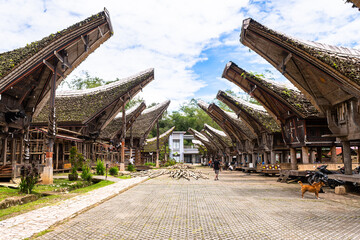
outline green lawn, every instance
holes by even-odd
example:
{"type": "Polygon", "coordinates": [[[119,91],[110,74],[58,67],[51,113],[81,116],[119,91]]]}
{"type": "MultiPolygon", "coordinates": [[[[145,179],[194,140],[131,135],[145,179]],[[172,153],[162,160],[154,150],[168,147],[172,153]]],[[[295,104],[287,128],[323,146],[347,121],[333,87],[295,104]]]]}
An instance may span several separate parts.
{"type": "Polygon", "coordinates": [[[16,189],[14,189],[6,187],[0,187],[0,201],[1,201],[9,197],[18,196],[19,196],[18,190],[16,189]]]}
{"type": "Polygon", "coordinates": [[[129,175],[123,175],[121,176],[116,176],[117,178],[124,179],[129,179],[132,177],[129,175]]]}
{"type": "MultiPolygon", "coordinates": [[[[14,206],[9,208],[3,209],[0,212],[0,221],[26,212],[46,206],[54,204],[60,201],[94,190],[115,183],[111,181],[104,180],[86,187],[76,189],[66,194],[53,195],[49,196],[45,196],[35,201],[21,205],[14,206]]],[[[60,186],[64,186],[70,183],[74,183],[64,179],[54,179],[54,184],[49,186],[43,185],[37,185],[35,189],[37,193],[48,191],[52,191],[60,186]]],[[[18,196],[18,189],[12,189],[0,187],[0,197],[2,192],[4,195],[9,196],[8,193],[18,196]]],[[[81,181],[75,181],[78,182],[83,182],[81,181]]]]}

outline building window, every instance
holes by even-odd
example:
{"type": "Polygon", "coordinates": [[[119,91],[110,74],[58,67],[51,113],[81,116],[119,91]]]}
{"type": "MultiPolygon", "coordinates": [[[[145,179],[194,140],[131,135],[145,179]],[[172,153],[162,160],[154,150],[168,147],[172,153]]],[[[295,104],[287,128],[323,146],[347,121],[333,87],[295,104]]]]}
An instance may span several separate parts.
{"type": "Polygon", "coordinates": [[[180,140],[178,139],[174,139],[173,142],[173,149],[178,149],[179,151],[180,147],[180,140]]]}

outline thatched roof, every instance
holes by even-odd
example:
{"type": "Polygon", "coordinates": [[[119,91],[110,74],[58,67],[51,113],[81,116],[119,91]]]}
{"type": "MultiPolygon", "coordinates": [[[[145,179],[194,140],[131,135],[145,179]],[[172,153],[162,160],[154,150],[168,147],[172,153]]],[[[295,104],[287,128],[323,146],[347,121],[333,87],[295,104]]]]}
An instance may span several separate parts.
{"type": "Polygon", "coordinates": [[[208,109],[214,116],[216,112],[219,117],[221,123],[220,127],[225,126],[223,127],[229,130],[225,131],[226,132],[232,132],[236,135],[239,141],[244,140],[248,140],[255,139],[256,137],[252,131],[249,128],[235,113],[223,110],[215,104],[214,103],[209,105],[208,109]],[[224,123],[229,122],[231,126],[227,127],[224,123]]]}
{"type": "MultiPolygon", "coordinates": [[[[151,130],[159,119],[161,118],[163,114],[166,110],[170,103],[170,99],[150,108],[144,110],[140,116],[138,117],[133,125],[133,130],[132,134],[134,139],[142,139],[142,141],[145,141],[147,137],[151,130]]],[[[128,131],[127,133],[127,137],[130,137],[130,133],[128,131]]]]}
{"type": "MultiPolygon", "coordinates": [[[[146,141],[143,150],[143,152],[156,152],[157,148],[157,137],[153,137],[155,138],[147,139],[146,141]]],[[[175,128],[175,126],[174,126],[167,131],[159,136],[159,146],[160,150],[163,144],[164,145],[168,140],[168,139],[174,130],[175,128]]]]}
{"type": "Polygon", "coordinates": [[[360,50],[342,47],[332,46],[315,42],[300,40],[270,29],[264,26],[252,19],[245,19],[243,23],[240,41],[263,57],[276,68],[310,99],[317,109],[323,113],[325,113],[328,106],[332,106],[345,101],[353,97],[360,98],[360,50]]]}
{"type": "MultiPolygon", "coordinates": [[[[117,136],[121,136],[122,134],[123,121],[122,114],[120,113],[102,130],[100,134],[100,138],[105,139],[112,139],[116,137],[117,136]]],[[[141,103],[135,105],[129,109],[125,111],[126,117],[126,131],[130,128],[143,111],[145,110],[146,106],[145,102],[141,102],[141,103]]]]}
{"type": "Polygon", "coordinates": [[[198,102],[198,106],[203,110],[222,128],[225,133],[229,135],[233,142],[239,141],[247,139],[255,139],[256,137],[249,129],[234,113],[225,111],[219,108],[216,104],[212,103],[213,104],[208,104],[200,100],[198,102]]]}
{"type": "Polygon", "coordinates": [[[353,8],[358,8],[359,12],[360,10],[360,0],[346,0],[346,3],[351,3],[353,8]]]}
{"type": "Polygon", "coordinates": [[[52,70],[56,69],[57,73],[56,78],[56,85],[57,85],[94,51],[104,42],[109,39],[113,32],[108,12],[105,10],[75,24],[68,28],[53,34],[38,41],[31,43],[24,47],[0,54],[0,94],[6,93],[4,96],[11,98],[18,102],[19,106],[12,106],[16,109],[23,109],[29,116],[36,115],[40,112],[41,108],[46,104],[49,98],[50,83],[49,79],[52,79],[53,74],[52,70]]]}
{"type": "Polygon", "coordinates": [[[188,132],[194,136],[194,138],[200,141],[204,144],[208,151],[215,152],[218,150],[218,147],[213,144],[208,138],[201,133],[196,130],[192,128],[190,128],[189,127],[188,132]]]}
{"type": "Polygon", "coordinates": [[[233,147],[232,141],[230,137],[224,132],[214,128],[207,124],[204,124],[204,129],[212,134],[212,135],[216,137],[219,143],[224,147],[230,148],[233,147]]]}
{"type": "Polygon", "coordinates": [[[313,104],[297,89],[292,85],[265,79],[258,75],[245,71],[232,62],[229,62],[226,66],[223,73],[223,77],[234,83],[248,93],[258,101],[270,112],[278,119],[289,114],[283,114],[290,110],[300,118],[306,118],[317,117],[319,113],[313,104]]]}
{"type": "MultiPolygon", "coordinates": [[[[120,112],[123,100],[128,100],[140,90],[144,86],[154,79],[154,69],[149,69],[128,78],[119,80],[110,84],[89,89],[81,90],[61,91],[57,91],[55,103],[56,109],[56,118],[59,123],[66,122],[70,122],[84,124],[97,117],[101,117],[101,114],[111,106],[117,107],[111,111],[112,119],[120,112]],[[136,88],[135,92],[131,91],[136,88]]],[[[46,106],[34,120],[34,122],[47,122],[48,116],[48,106],[46,106]]]]}
{"type": "Polygon", "coordinates": [[[251,127],[255,129],[254,130],[258,134],[262,131],[266,131],[270,133],[276,132],[280,132],[281,130],[279,126],[276,122],[266,111],[263,107],[246,101],[242,99],[238,98],[227,93],[219,90],[217,98],[222,101],[226,104],[239,116],[251,127]],[[258,129],[259,126],[262,129],[258,129]]]}

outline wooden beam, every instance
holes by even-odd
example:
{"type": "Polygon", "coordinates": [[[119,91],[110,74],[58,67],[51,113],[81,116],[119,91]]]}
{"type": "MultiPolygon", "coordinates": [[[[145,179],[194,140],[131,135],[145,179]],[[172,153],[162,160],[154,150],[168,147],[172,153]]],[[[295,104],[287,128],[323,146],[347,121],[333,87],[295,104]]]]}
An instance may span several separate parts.
{"type": "Polygon", "coordinates": [[[286,68],[286,64],[289,62],[292,57],[292,53],[290,53],[283,59],[282,63],[278,66],[278,68],[283,75],[284,73],[286,68]]]}
{"type": "Polygon", "coordinates": [[[102,32],[100,27],[98,25],[98,29],[101,36],[102,38],[104,36],[103,32],[102,32]]]}
{"type": "Polygon", "coordinates": [[[54,66],[50,63],[44,59],[43,58],[43,63],[54,73],[59,76],[63,78],[65,78],[62,72],[56,70],[55,67],[56,66],[54,66]]]}
{"type": "Polygon", "coordinates": [[[67,67],[71,69],[72,67],[72,65],[68,62],[66,58],[62,57],[57,51],[54,51],[54,55],[58,58],[59,61],[67,67]]]}
{"type": "Polygon", "coordinates": [[[87,53],[90,48],[89,44],[88,43],[88,36],[86,35],[87,36],[81,35],[81,38],[85,46],[85,50],[87,53]]]}

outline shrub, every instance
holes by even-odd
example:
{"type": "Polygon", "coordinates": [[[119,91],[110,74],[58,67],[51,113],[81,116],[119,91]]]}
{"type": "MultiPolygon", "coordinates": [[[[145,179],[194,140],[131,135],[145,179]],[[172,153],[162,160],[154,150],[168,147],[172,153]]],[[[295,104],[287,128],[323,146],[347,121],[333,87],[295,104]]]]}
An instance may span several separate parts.
{"type": "Polygon", "coordinates": [[[132,172],[136,171],[136,169],[134,165],[132,164],[130,164],[128,165],[126,170],[132,172]]]}
{"type": "Polygon", "coordinates": [[[92,178],[91,170],[88,164],[83,164],[81,178],[85,181],[86,181],[90,182],[92,178]]]}
{"type": "Polygon", "coordinates": [[[39,175],[38,172],[37,168],[33,165],[32,166],[28,165],[30,166],[22,166],[21,169],[21,181],[19,185],[19,191],[22,193],[30,194],[38,180],[39,175]]]}
{"type": "Polygon", "coordinates": [[[74,181],[78,180],[78,175],[76,167],[72,166],[71,171],[71,172],[68,176],[69,181],[74,181]]]}
{"type": "Polygon", "coordinates": [[[111,167],[109,170],[109,174],[113,176],[114,176],[118,175],[119,169],[118,171],[118,167],[111,167]]]}
{"type": "Polygon", "coordinates": [[[102,160],[101,159],[97,159],[96,168],[96,174],[99,175],[104,175],[105,173],[105,166],[102,160]]]}
{"type": "Polygon", "coordinates": [[[151,162],[147,162],[143,165],[147,166],[151,166],[155,167],[156,165],[156,164],[151,162]]]}
{"type": "Polygon", "coordinates": [[[167,167],[172,166],[176,164],[176,161],[174,160],[167,160],[169,161],[165,162],[164,166],[167,167]]]}

